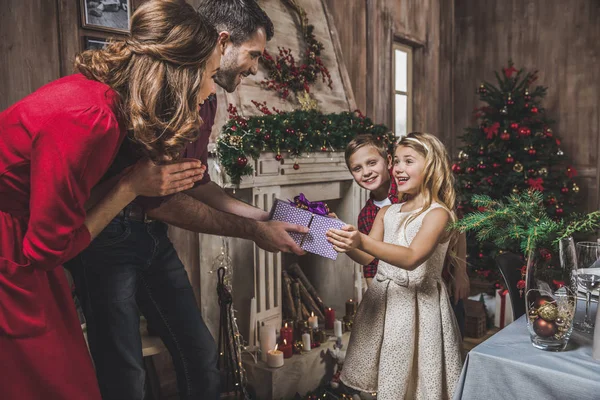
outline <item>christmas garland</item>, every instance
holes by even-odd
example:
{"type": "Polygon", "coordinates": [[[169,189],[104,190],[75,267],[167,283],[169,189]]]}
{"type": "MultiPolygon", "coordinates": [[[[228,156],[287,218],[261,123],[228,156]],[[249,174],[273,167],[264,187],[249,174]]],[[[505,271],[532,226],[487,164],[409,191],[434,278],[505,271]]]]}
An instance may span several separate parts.
{"type": "Polygon", "coordinates": [[[320,56],[325,46],[314,37],[314,26],[309,24],[306,12],[295,0],[281,0],[298,15],[302,34],[306,47],[302,64],[297,65],[291,49],[279,48],[279,53],[274,59],[266,49],[261,60],[268,73],[268,79],[263,80],[261,84],[264,89],[277,91],[283,99],[287,99],[291,90],[302,103],[307,103],[310,91],[310,85],[315,83],[320,74],[323,82],[331,89],[332,81],[329,71],[324,65],[320,56]]]}
{"type": "MultiPolygon", "coordinates": [[[[285,113],[275,109],[269,110],[264,103],[253,102],[265,115],[246,118],[239,115],[236,108],[230,104],[229,109],[230,119],[225,125],[217,142],[217,151],[221,165],[234,183],[239,183],[242,177],[253,173],[253,168],[248,162],[248,158],[258,158],[261,152],[268,151],[276,153],[276,158],[280,161],[284,152],[295,158],[305,153],[319,151],[323,152],[344,150],[348,142],[358,134],[370,134],[375,135],[389,145],[395,141],[393,133],[384,125],[376,125],[359,111],[324,114],[315,110],[298,110],[285,113]]],[[[300,164],[295,163],[293,168],[298,169],[300,164]]]]}

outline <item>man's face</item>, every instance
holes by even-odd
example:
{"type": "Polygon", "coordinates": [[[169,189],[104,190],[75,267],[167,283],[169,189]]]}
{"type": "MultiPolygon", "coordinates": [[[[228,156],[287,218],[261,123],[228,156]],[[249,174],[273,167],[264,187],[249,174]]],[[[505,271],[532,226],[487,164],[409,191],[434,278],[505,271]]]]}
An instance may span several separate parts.
{"type": "Polygon", "coordinates": [[[229,39],[225,42],[219,70],[215,76],[215,82],[229,93],[233,92],[241,82],[243,78],[251,74],[254,75],[258,72],[258,65],[259,59],[263,54],[266,43],[266,34],[264,28],[259,28],[248,40],[238,45],[233,44],[229,39]]]}

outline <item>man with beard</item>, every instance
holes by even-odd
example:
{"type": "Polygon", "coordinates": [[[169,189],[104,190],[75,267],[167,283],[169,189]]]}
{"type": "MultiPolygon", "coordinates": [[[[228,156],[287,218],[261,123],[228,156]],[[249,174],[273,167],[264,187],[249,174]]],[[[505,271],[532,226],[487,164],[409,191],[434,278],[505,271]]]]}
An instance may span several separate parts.
{"type": "MultiPolygon", "coordinates": [[[[203,320],[185,269],[167,235],[167,223],[196,232],[250,239],[267,251],[303,253],[287,232],[306,232],[306,228],[277,221],[268,221],[268,213],[231,197],[207,175],[192,189],[157,201],[147,198],[139,198],[124,209],[84,252],[68,263],[87,322],[88,338],[103,399],[143,400],[145,376],[139,328],[139,311],[145,316],[150,327],[160,335],[173,359],[181,399],[218,399],[220,390],[216,345],[203,320]]],[[[213,79],[228,92],[233,92],[244,77],[255,74],[266,43],[273,35],[273,23],[254,0],[203,0],[198,11],[214,24],[219,34],[218,46],[222,54],[220,68],[213,79]]],[[[200,159],[205,166],[207,162],[207,146],[217,106],[214,95],[202,103],[200,112],[204,122],[198,139],[186,147],[182,157],[200,159]]],[[[107,175],[103,186],[110,186],[111,179],[137,159],[126,141],[107,175]]]]}

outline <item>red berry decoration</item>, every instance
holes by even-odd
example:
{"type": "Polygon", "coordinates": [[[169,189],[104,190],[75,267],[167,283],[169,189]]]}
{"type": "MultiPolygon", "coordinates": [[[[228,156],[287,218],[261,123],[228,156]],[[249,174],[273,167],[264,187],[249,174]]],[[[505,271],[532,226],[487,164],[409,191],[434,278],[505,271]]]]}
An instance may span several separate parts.
{"type": "Polygon", "coordinates": [[[322,152],[327,152],[328,150],[326,146],[322,146],[321,149],[322,152]]]}
{"type": "Polygon", "coordinates": [[[512,122],[510,126],[512,130],[517,130],[519,128],[519,124],[515,122],[513,124],[512,122]]]}
{"type": "Polygon", "coordinates": [[[526,88],[524,95],[524,100],[526,101],[530,101],[531,99],[531,97],[527,89],[526,88]]]}
{"type": "Polygon", "coordinates": [[[468,172],[466,173],[473,173],[475,172],[475,168],[471,167],[468,167],[466,171],[468,172]]]}
{"type": "Polygon", "coordinates": [[[513,101],[511,97],[508,97],[507,102],[506,100],[506,104],[510,106],[513,105],[514,105],[514,99],[513,101]]]}
{"type": "Polygon", "coordinates": [[[452,167],[452,171],[455,173],[459,173],[461,172],[461,168],[460,165],[456,164],[453,164],[452,167]]]}
{"type": "Polygon", "coordinates": [[[534,149],[533,147],[528,150],[529,155],[533,155],[532,156],[536,154],[536,152],[535,147],[534,149]]]}
{"type": "Polygon", "coordinates": [[[281,161],[282,157],[281,154],[277,154],[275,158],[276,158],[277,161],[281,161]]]}
{"type": "Polygon", "coordinates": [[[525,103],[524,107],[527,108],[529,108],[529,103],[525,103]]]}
{"type": "Polygon", "coordinates": [[[299,164],[295,163],[294,162],[293,168],[294,170],[298,170],[300,168],[299,164]]]}
{"type": "Polygon", "coordinates": [[[506,141],[510,139],[510,134],[505,130],[500,136],[501,140],[502,140],[506,141]]]}
{"type": "Polygon", "coordinates": [[[479,162],[481,163],[478,166],[478,168],[482,170],[487,168],[487,167],[483,162],[479,162]]]}
{"type": "Polygon", "coordinates": [[[483,253],[479,253],[478,256],[481,260],[484,256],[484,254],[483,253]]]}
{"type": "Polygon", "coordinates": [[[536,114],[538,113],[538,108],[536,107],[532,107],[531,109],[531,113],[536,114]]]}
{"type": "Polygon", "coordinates": [[[271,135],[267,133],[267,134],[264,135],[264,139],[265,141],[269,141],[271,139],[271,135]]]}
{"type": "Polygon", "coordinates": [[[487,89],[485,88],[484,84],[481,84],[477,91],[479,95],[480,94],[485,94],[487,93],[487,89]]]}
{"type": "Polygon", "coordinates": [[[569,192],[569,188],[565,186],[561,188],[561,193],[566,194],[569,192]]]}
{"type": "Polygon", "coordinates": [[[506,163],[510,164],[513,163],[514,163],[514,158],[509,154],[506,159],[506,163]]]}
{"type": "Polygon", "coordinates": [[[555,213],[556,211],[556,215],[559,216],[561,216],[563,214],[564,210],[562,208],[558,207],[557,206],[555,213]]]}
{"type": "Polygon", "coordinates": [[[245,167],[246,166],[248,161],[246,157],[244,156],[239,156],[237,159],[237,165],[241,167],[245,167]]]}
{"type": "Polygon", "coordinates": [[[525,127],[520,127],[518,131],[519,135],[526,136],[527,136],[527,130],[529,130],[525,127]]]}
{"type": "Polygon", "coordinates": [[[553,134],[551,129],[549,128],[547,129],[546,129],[545,133],[546,137],[550,138],[553,137],[553,134]]]}
{"type": "Polygon", "coordinates": [[[500,168],[501,166],[501,164],[497,163],[493,163],[493,165],[492,165],[494,169],[500,168]]]}

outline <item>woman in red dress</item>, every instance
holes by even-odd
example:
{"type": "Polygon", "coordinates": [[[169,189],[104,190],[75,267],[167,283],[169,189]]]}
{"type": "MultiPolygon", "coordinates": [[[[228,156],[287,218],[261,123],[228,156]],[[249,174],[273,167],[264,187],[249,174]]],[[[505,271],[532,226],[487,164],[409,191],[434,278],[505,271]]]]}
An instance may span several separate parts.
{"type": "Polygon", "coordinates": [[[132,34],[125,42],[116,42],[101,50],[84,52],[75,60],[78,73],[50,83],[0,113],[0,398],[10,400],[99,400],[100,396],[94,372],[64,273],[61,265],[86,247],[114,216],[138,195],[159,196],[187,189],[203,176],[204,168],[196,161],[174,162],[185,143],[194,139],[201,122],[197,110],[198,105],[214,88],[212,77],[220,62],[220,52],[216,47],[217,31],[183,1],[149,1],[138,9],[131,19],[132,34]],[[127,133],[140,149],[143,159],[123,173],[115,186],[86,212],[90,192],[107,170],[127,133]]]}

